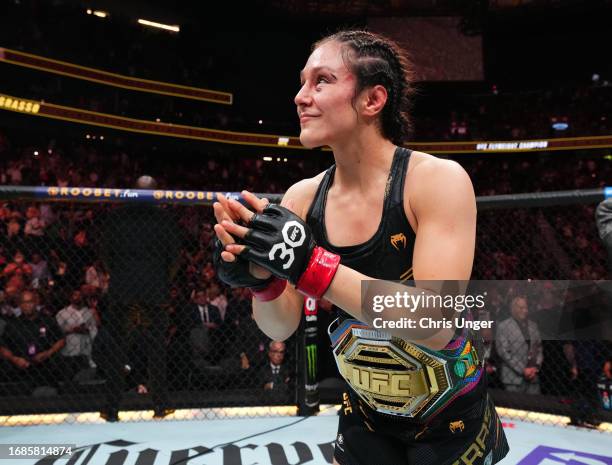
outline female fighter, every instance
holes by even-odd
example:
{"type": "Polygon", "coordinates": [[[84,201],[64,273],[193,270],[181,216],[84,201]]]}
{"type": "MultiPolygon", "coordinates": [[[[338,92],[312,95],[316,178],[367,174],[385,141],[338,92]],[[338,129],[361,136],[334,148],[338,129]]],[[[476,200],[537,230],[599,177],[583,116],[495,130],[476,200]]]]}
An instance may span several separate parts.
{"type": "MultiPolygon", "coordinates": [[[[333,34],[316,43],[300,76],[302,86],[294,99],[301,125],[300,142],[307,147],[330,146],[336,163],[323,173],[295,184],[286,193],[280,205],[272,205],[248,192],[241,193],[255,214],[239,203],[221,196],[215,205],[217,245],[214,262],[220,279],[232,286],[252,288],[254,316],[260,328],[273,340],[284,340],[296,330],[300,322],[304,296],[329,299],[338,309],[338,318],[330,329],[331,343],[340,373],[347,382],[335,446],[334,463],[338,465],[488,465],[498,462],[509,452],[506,439],[486,386],[480,351],[480,339],[474,331],[454,328],[387,327],[377,331],[374,319],[391,320],[396,309],[375,313],[362,300],[362,283],[391,296],[398,290],[416,296],[441,292],[427,283],[469,280],[474,258],[476,219],[475,198],[470,178],[458,164],[404,148],[409,126],[408,110],[412,93],[411,66],[400,46],[383,36],[354,29],[333,34]],[[412,280],[415,287],[390,282],[412,280]]],[[[400,314],[415,319],[443,319],[445,310],[421,306],[400,314]]]]}

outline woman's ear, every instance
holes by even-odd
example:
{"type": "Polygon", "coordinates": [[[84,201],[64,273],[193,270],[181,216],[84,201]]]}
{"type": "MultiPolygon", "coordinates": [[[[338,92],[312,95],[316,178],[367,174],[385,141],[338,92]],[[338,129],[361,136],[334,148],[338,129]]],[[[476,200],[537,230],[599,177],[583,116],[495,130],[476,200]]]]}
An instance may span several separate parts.
{"type": "Polygon", "coordinates": [[[377,116],[383,109],[388,97],[387,91],[385,87],[381,85],[375,85],[375,86],[365,89],[362,95],[362,110],[364,116],[377,116]]]}

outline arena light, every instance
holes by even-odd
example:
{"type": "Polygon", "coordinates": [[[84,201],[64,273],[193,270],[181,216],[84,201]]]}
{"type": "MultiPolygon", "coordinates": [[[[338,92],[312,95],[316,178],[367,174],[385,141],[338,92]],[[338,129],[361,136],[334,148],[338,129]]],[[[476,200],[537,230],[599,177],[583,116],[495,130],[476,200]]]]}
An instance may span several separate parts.
{"type": "Polygon", "coordinates": [[[568,129],[569,126],[568,123],[564,122],[556,122],[552,124],[552,128],[558,131],[564,131],[564,130],[568,129]]]}
{"type": "Polygon", "coordinates": [[[94,10],[93,13],[93,15],[101,18],[105,18],[108,17],[108,12],[107,12],[100,10],[94,10]]]}
{"type": "Polygon", "coordinates": [[[169,25],[152,21],[151,21],[144,19],[138,19],[137,22],[142,25],[161,29],[173,32],[180,32],[180,27],[177,25],[169,25]]]}
{"type": "Polygon", "coordinates": [[[263,159],[265,161],[272,161],[273,159],[272,157],[268,156],[264,156],[263,159]]]}

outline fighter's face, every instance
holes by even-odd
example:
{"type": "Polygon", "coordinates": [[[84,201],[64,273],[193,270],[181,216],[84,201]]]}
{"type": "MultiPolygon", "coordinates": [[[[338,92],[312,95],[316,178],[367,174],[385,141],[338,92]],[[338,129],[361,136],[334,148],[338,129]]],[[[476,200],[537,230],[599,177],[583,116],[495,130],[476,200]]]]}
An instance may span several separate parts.
{"type": "Polygon", "coordinates": [[[294,100],[296,105],[301,127],[300,140],[303,145],[309,148],[330,145],[350,137],[354,130],[358,121],[357,114],[352,103],[355,93],[356,79],[347,67],[342,56],[342,47],[337,41],[327,41],[313,51],[300,75],[301,87],[294,100]]]}

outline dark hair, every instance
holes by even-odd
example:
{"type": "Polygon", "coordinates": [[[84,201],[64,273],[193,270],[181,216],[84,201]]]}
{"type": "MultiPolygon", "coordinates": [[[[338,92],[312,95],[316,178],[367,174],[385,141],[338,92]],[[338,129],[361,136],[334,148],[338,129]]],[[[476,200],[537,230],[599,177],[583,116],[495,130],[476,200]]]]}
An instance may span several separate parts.
{"type": "Polygon", "coordinates": [[[347,66],[357,78],[355,97],[365,88],[380,85],[384,86],[388,94],[388,99],[382,111],[381,120],[381,128],[383,135],[397,145],[403,145],[413,128],[409,114],[412,102],[411,98],[415,91],[413,86],[414,76],[413,66],[406,51],[401,48],[397,43],[381,35],[363,30],[341,30],[318,41],[312,46],[313,50],[327,42],[334,41],[343,45],[343,59],[347,66]]]}

